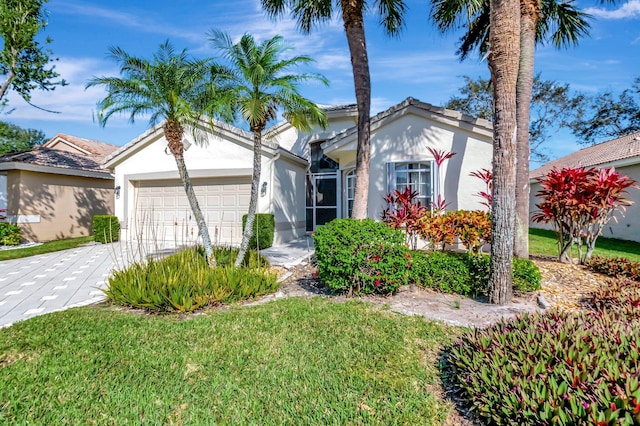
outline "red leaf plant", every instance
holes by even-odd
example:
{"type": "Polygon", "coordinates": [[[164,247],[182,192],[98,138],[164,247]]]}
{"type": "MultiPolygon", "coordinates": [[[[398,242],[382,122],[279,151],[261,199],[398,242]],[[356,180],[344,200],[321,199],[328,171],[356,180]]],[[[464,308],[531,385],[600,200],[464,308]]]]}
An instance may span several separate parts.
{"type": "Polygon", "coordinates": [[[488,169],[484,168],[483,169],[476,171],[470,173],[470,177],[471,176],[478,178],[484,182],[486,186],[486,191],[481,191],[475,194],[485,200],[480,203],[487,207],[490,213],[491,212],[492,198],[492,171],[488,169]]]}
{"type": "Polygon", "coordinates": [[[534,222],[552,224],[558,235],[559,261],[570,261],[569,251],[573,244],[577,245],[579,262],[583,265],[591,256],[597,239],[606,224],[613,218],[617,210],[623,212],[632,202],[624,197],[628,188],[637,187],[634,180],[622,175],[613,168],[601,169],[579,167],[571,168],[553,169],[538,180],[542,187],[536,195],[543,200],[537,206],[540,210],[531,217],[534,222]],[[583,246],[587,247],[583,256],[583,246]]]}
{"type": "Polygon", "coordinates": [[[418,195],[418,191],[413,191],[408,187],[403,191],[395,190],[383,198],[388,206],[382,213],[382,220],[393,228],[402,230],[407,235],[407,245],[414,250],[417,248],[418,232],[417,223],[428,211],[427,207],[422,205],[417,199],[418,195]]]}

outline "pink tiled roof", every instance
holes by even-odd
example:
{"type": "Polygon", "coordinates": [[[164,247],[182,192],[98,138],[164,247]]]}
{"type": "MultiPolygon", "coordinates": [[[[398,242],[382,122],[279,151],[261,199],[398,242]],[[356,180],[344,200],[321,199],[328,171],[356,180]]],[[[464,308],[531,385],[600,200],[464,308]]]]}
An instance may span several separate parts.
{"type": "Polygon", "coordinates": [[[640,163],[640,132],[635,132],[619,138],[597,144],[580,150],[573,153],[550,162],[530,172],[530,178],[536,178],[544,175],[554,168],[559,169],[569,167],[592,167],[634,157],[638,157],[638,163],[640,163]]]}
{"type": "Polygon", "coordinates": [[[101,159],[109,155],[121,147],[102,142],[65,134],[59,133],[48,141],[45,145],[46,147],[51,142],[57,139],[61,139],[70,143],[100,158],[101,159]]]}

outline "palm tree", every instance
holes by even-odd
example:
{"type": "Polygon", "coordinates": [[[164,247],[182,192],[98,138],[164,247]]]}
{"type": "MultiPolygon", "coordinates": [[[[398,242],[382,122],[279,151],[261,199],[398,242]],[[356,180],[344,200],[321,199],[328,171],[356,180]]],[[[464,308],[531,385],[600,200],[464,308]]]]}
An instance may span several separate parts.
{"type": "MultiPolygon", "coordinates": [[[[350,50],[358,115],[357,131],[358,137],[356,157],[355,190],[352,217],[357,218],[363,218],[367,217],[370,153],[370,109],[371,93],[370,76],[364,26],[364,12],[368,6],[365,0],[337,0],[350,50]]],[[[282,16],[288,8],[293,16],[297,20],[299,28],[305,33],[309,33],[313,25],[319,24],[331,20],[335,10],[332,0],[261,0],[263,8],[269,16],[276,18],[282,16]]],[[[402,28],[406,7],[403,0],[376,0],[375,5],[382,25],[388,35],[397,35],[402,28]]]]}
{"type": "Polygon", "coordinates": [[[253,230],[253,225],[258,199],[258,190],[261,172],[262,135],[269,121],[275,119],[280,108],[284,117],[295,127],[300,130],[311,130],[315,124],[324,128],[327,124],[327,118],[323,110],[299,93],[298,85],[304,81],[317,80],[327,85],[328,81],[320,75],[304,73],[300,74],[287,73],[293,67],[314,62],[309,56],[294,56],[283,60],[284,53],[289,50],[285,45],[281,36],[275,36],[258,44],[250,34],[244,34],[238,42],[234,43],[228,35],[219,31],[211,31],[210,40],[213,46],[219,50],[227,62],[226,79],[229,88],[228,99],[232,110],[239,112],[243,120],[247,122],[253,135],[253,169],[249,209],[239,253],[235,263],[238,268],[244,259],[253,230]]]}
{"type": "MultiPolygon", "coordinates": [[[[534,75],[535,43],[542,43],[548,39],[558,48],[573,46],[577,44],[579,39],[587,35],[590,27],[587,21],[591,16],[575,8],[571,0],[566,1],[550,0],[520,0],[521,13],[520,54],[516,100],[517,104],[517,137],[516,214],[514,253],[517,257],[528,258],[529,190],[529,159],[530,155],[529,136],[530,106],[534,75]]],[[[433,7],[432,18],[442,32],[455,28],[461,20],[467,20],[468,32],[462,37],[458,54],[463,60],[476,48],[483,56],[488,52],[489,22],[489,0],[432,0],[433,7]]]]}
{"type": "Polygon", "coordinates": [[[150,126],[164,120],[162,126],[170,152],[173,154],[191,209],[196,220],[209,265],[214,268],[216,264],[213,254],[210,235],[188,174],[184,158],[183,137],[187,128],[195,128],[202,115],[204,103],[216,98],[216,90],[211,79],[212,63],[208,60],[195,60],[188,55],[186,49],[177,53],[167,40],[149,60],[130,55],[120,48],[114,46],[110,50],[110,57],[118,63],[120,68],[120,77],[94,77],[86,84],[86,88],[103,85],[108,95],[97,104],[99,110],[98,119],[100,125],[105,126],[109,118],[116,113],[128,113],[131,124],[139,115],[149,115],[150,126]]]}
{"type": "Polygon", "coordinates": [[[492,203],[492,235],[489,286],[489,299],[491,303],[500,304],[510,303],[512,296],[512,279],[511,275],[514,238],[514,222],[515,204],[514,195],[516,188],[516,147],[515,134],[517,125],[516,120],[516,90],[520,53],[520,19],[519,0],[490,0],[490,19],[491,27],[489,35],[490,50],[488,56],[489,65],[494,91],[493,144],[493,180],[492,203]]]}

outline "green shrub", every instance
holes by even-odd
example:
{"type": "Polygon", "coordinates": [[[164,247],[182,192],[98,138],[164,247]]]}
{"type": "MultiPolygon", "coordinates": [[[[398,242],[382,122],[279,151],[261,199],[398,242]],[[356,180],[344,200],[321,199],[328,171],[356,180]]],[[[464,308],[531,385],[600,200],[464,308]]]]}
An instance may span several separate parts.
{"type": "Polygon", "coordinates": [[[636,281],[640,281],[640,262],[636,261],[630,261],[629,259],[620,257],[618,258],[614,258],[595,256],[586,262],[586,266],[592,271],[614,277],[626,277],[636,281]]]}
{"type": "MultiPolygon", "coordinates": [[[[412,252],[414,262],[410,274],[411,283],[422,286],[436,288],[445,292],[451,292],[473,297],[486,293],[490,272],[490,260],[489,255],[468,253],[463,254],[451,252],[418,252],[412,252]]],[[[538,268],[533,261],[523,259],[513,259],[513,289],[524,293],[541,289],[541,276],[538,268]]]]}
{"type": "Polygon", "coordinates": [[[479,282],[471,279],[468,265],[465,259],[465,255],[455,253],[438,251],[429,253],[421,252],[412,252],[412,264],[409,275],[410,281],[415,284],[425,287],[435,288],[448,293],[455,293],[467,296],[475,296],[484,292],[486,285],[477,288],[473,285],[479,282]]]}
{"type": "Polygon", "coordinates": [[[97,215],[93,217],[93,222],[92,229],[95,241],[97,242],[106,243],[118,241],[119,237],[120,226],[116,216],[106,215],[97,215]]]}
{"type": "Polygon", "coordinates": [[[0,225],[0,245],[13,246],[18,245],[21,240],[21,230],[19,226],[10,223],[2,222],[0,225]]]}
{"type": "MultiPolygon", "coordinates": [[[[228,246],[213,246],[213,251],[214,257],[218,266],[233,266],[237,257],[239,250],[240,249],[228,246]]],[[[246,253],[245,258],[243,261],[242,266],[252,268],[260,268],[269,267],[269,261],[257,251],[253,249],[249,249],[246,253]]],[[[197,250],[200,255],[204,257],[205,255],[204,248],[198,245],[197,250]]]]}
{"type": "MultiPolygon", "coordinates": [[[[275,220],[273,214],[256,213],[253,225],[253,235],[249,242],[249,247],[252,249],[259,249],[259,250],[271,247],[273,243],[275,228],[275,220]]],[[[245,230],[247,215],[243,215],[242,220],[242,229],[245,230]]]]}
{"type": "Polygon", "coordinates": [[[208,306],[236,301],[259,296],[276,290],[278,286],[277,277],[265,268],[251,268],[245,267],[236,269],[231,266],[209,267],[204,256],[195,249],[188,249],[161,259],[151,259],[145,263],[135,263],[121,271],[116,271],[110,279],[108,288],[104,291],[111,302],[120,305],[130,306],[156,312],[168,312],[172,311],[189,312],[208,306]]]}
{"type": "Polygon", "coordinates": [[[336,292],[352,294],[380,293],[385,294],[394,293],[399,286],[407,282],[407,270],[410,265],[410,255],[405,246],[405,238],[402,232],[391,228],[382,222],[376,222],[370,219],[359,220],[351,219],[336,219],[318,228],[314,235],[315,256],[318,266],[320,279],[336,292]]]}
{"type": "Polygon", "coordinates": [[[458,389],[461,400],[488,424],[505,425],[597,424],[602,425],[618,424],[631,425],[640,423],[640,321],[632,321],[621,313],[603,311],[574,314],[555,312],[543,315],[528,315],[508,321],[503,321],[486,329],[477,329],[464,336],[450,351],[447,364],[450,370],[447,375],[458,389]]]}

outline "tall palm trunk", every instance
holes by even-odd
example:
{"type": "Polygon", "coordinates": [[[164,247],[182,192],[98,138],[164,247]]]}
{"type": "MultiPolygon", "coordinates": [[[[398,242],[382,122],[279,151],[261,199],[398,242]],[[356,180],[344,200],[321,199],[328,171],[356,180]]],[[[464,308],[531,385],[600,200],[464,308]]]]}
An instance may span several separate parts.
{"type": "Polygon", "coordinates": [[[352,217],[360,219],[367,217],[370,157],[370,102],[371,94],[370,75],[365,36],[363,14],[363,0],[341,0],[344,26],[349,47],[353,72],[356,99],[358,111],[358,118],[357,129],[358,137],[356,158],[355,189],[352,217]]]}
{"type": "Polygon", "coordinates": [[[253,170],[251,186],[250,202],[244,230],[239,252],[235,262],[235,267],[237,268],[241,266],[248,249],[249,241],[253,234],[253,225],[257,208],[258,196],[258,191],[261,174],[261,147],[262,143],[261,139],[262,131],[265,126],[264,125],[252,128],[254,141],[253,154],[253,170]]]}
{"type": "Polygon", "coordinates": [[[517,107],[517,150],[516,193],[515,198],[516,204],[514,252],[515,257],[524,258],[529,258],[529,242],[528,238],[529,222],[529,196],[530,192],[529,175],[529,159],[530,155],[529,136],[530,107],[534,73],[535,42],[536,26],[539,13],[538,0],[521,0],[521,21],[520,44],[521,48],[516,97],[517,107]]]}
{"type": "Polygon", "coordinates": [[[184,147],[182,141],[184,130],[183,126],[179,123],[168,120],[164,125],[163,129],[168,142],[168,146],[176,161],[179,174],[182,182],[193,214],[196,220],[199,232],[204,248],[207,261],[210,267],[216,267],[216,262],[213,253],[211,240],[208,229],[189,176],[184,159],[184,147]]]}
{"type": "Polygon", "coordinates": [[[511,275],[513,254],[516,175],[516,90],[520,49],[520,9],[518,0],[490,0],[490,41],[489,64],[494,90],[493,177],[491,268],[489,283],[489,299],[492,304],[508,304],[512,298],[512,279],[511,275]]]}

